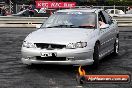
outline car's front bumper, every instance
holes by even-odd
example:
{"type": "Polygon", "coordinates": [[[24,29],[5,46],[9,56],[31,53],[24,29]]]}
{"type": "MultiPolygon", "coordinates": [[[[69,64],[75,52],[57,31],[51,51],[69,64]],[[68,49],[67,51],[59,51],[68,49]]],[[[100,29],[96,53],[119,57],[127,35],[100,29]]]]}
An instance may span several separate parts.
{"type": "Polygon", "coordinates": [[[65,65],[85,65],[89,64],[89,65],[93,63],[93,60],[91,59],[83,60],[79,60],[71,61],[73,60],[63,61],[42,61],[29,59],[21,58],[23,59],[21,59],[24,64],[29,64],[27,65],[34,64],[52,64],[65,65]]]}
{"type": "Polygon", "coordinates": [[[93,50],[81,49],[69,49],[53,50],[48,50],[36,49],[32,49],[23,47],[21,51],[22,51],[22,59],[21,59],[24,64],[29,64],[27,65],[34,64],[55,64],[70,65],[83,65],[92,64],[94,60],[93,59],[93,50]],[[56,57],[61,57],[59,58],[64,57],[67,59],[62,61],[58,60],[53,61],[51,60],[39,60],[38,61],[37,56],[41,57],[41,52],[45,52],[47,53],[52,52],[50,53],[55,53],[57,54],[56,57]]]}

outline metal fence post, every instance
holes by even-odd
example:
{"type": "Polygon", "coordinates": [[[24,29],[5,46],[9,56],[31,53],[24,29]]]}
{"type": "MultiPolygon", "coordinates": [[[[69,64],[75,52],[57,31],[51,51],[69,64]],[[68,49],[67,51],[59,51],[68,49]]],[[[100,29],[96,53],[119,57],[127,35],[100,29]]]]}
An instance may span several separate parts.
{"type": "Polygon", "coordinates": [[[17,3],[16,5],[16,14],[18,12],[17,3]]]}
{"type": "Polygon", "coordinates": [[[114,6],[114,16],[115,14],[115,4],[114,6]]]}
{"type": "Polygon", "coordinates": [[[11,0],[9,1],[10,3],[10,7],[9,5],[10,9],[10,13],[13,13],[13,5],[11,4],[13,4],[11,0]]]}

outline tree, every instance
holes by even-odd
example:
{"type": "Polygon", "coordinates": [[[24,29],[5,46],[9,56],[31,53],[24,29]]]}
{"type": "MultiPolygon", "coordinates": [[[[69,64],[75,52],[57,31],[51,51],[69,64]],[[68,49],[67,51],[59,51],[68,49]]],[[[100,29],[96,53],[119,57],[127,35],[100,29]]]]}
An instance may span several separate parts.
{"type": "Polygon", "coordinates": [[[127,5],[128,4],[128,0],[108,0],[106,1],[107,5],[121,5],[119,6],[123,5],[127,5]]]}

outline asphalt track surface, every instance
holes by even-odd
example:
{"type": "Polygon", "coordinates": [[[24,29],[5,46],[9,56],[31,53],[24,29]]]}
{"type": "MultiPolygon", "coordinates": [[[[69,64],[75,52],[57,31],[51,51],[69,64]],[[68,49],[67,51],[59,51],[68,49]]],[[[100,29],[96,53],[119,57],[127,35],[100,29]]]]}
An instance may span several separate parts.
{"type": "MultiPolygon", "coordinates": [[[[76,74],[78,73],[77,68],[77,67],[70,66],[56,65],[36,65],[32,67],[28,67],[22,64],[20,59],[21,57],[21,48],[22,42],[27,35],[31,32],[35,30],[36,29],[28,28],[0,28],[0,88],[132,88],[132,82],[126,83],[101,83],[95,84],[89,83],[82,85],[78,84],[76,80],[76,74]]],[[[132,27],[121,27],[120,30],[120,47],[119,56],[115,57],[110,55],[106,57],[102,60],[98,69],[94,69],[90,66],[87,66],[83,68],[86,70],[86,74],[130,74],[132,77],[132,27]]]]}

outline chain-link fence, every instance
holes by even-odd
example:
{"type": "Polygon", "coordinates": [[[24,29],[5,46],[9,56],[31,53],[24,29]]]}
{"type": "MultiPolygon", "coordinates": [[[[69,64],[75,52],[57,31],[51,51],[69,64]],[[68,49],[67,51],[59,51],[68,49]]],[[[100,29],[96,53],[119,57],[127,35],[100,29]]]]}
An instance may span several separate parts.
{"type": "MultiPolygon", "coordinates": [[[[108,9],[117,9],[121,10],[125,12],[127,11],[127,7],[129,6],[117,6],[113,5],[115,6],[93,6],[93,8],[101,8],[105,10],[108,9]]],[[[19,12],[22,6],[24,6],[24,8],[28,8],[29,5],[16,5],[16,12],[19,12]]],[[[87,8],[91,6],[89,6],[76,6],[76,8],[87,8]]],[[[57,11],[59,9],[58,7],[57,11]]]]}
{"type": "MultiPolygon", "coordinates": [[[[25,4],[21,5],[16,4],[14,5],[13,6],[13,7],[9,5],[6,5],[7,9],[8,12],[12,12],[10,13],[13,14],[17,13],[21,11],[21,8],[27,9],[29,6],[30,5],[23,5],[25,4]],[[9,11],[12,10],[14,11],[9,11]],[[11,9],[10,10],[10,8],[11,8],[11,9]]],[[[105,10],[108,9],[118,9],[124,11],[126,13],[128,6],[117,6],[113,5],[115,6],[93,6],[93,8],[101,8],[105,10]]],[[[59,8],[55,9],[44,9],[45,11],[46,12],[42,14],[48,14],[49,15],[55,11],[59,9],[60,9],[62,8],[59,8]]],[[[88,8],[91,6],[77,6],[74,8],[88,8]]],[[[36,9],[39,11],[40,11],[40,9],[36,9]]],[[[34,7],[35,9],[35,6],[34,7]]]]}

